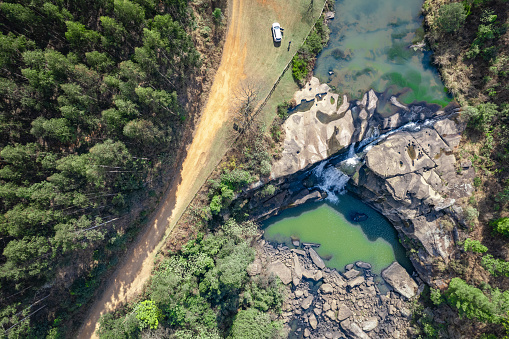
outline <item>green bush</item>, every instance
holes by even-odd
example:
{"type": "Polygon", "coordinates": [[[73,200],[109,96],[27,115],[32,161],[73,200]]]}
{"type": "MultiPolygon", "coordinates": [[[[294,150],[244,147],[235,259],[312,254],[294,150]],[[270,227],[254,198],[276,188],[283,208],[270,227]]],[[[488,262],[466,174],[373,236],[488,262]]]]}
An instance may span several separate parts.
{"type": "Polygon", "coordinates": [[[218,214],[221,210],[223,206],[222,205],[222,196],[220,195],[215,195],[217,196],[213,196],[209,206],[212,213],[213,214],[218,214]]]}
{"type": "Polygon", "coordinates": [[[507,277],[509,277],[509,262],[499,259],[495,259],[492,255],[486,254],[481,260],[481,265],[492,275],[496,277],[501,275],[507,277]]]}
{"type": "Polygon", "coordinates": [[[270,184],[268,185],[266,185],[260,192],[260,196],[263,198],[270,196],[271,196],[275,193],[276,189],[276,188],[274,185],[270,184]]]}
{"type": "Polygon", "coordinates": [[[253,308],[239,311],[234,320],[229,337],[231,339],[269,339],[274,338],[281,327],[280,323],[272,322],[269,315],[261,312],[253,308]]]}
{"type": "Polygon", "coordinates": [[[141,330],[146,329],[144,328],[156,329],[162,316],[162,313],[155,303],[151,300],[145,300],[140,303],[135,309],[136,317],[139,321],[139,325],[141,330]]]}
{"type": "Polygon", "coordinates": [[[484,253],[488,251],[488,248],[480,243],[481,242],[477,240],[473,240],[469,238],[467,238],[464,243],[464,250],[467,251],[471,251],[475,253],[484,253]]]}
{"type": "Polygon", "coordinates": [[[505,218],[500,218],[496,220],[490,222],[489,224],[496,232],[501,234],[507,237],[509,237],[509,218],[507,217],[503,217],[505,218]]]}
{"type": "Polygon", "coordinates": [[[308,70],[308,64],[307,59],[306,59],[299,54],[297,54],[293,57],[292,62],[292,75],[296,82],[300,83],[301,84],[303,83],[307,76],[308,70]]]}
{"type": "Polygon", "coordinates": [[[434,305],[439,305],[443,302],[443,298],[441,293],[439,289],[430,288],[430,299],[434,305]]]}
{"type": "Polygon", "coordinates": [[[443,32],[450,33],[457,31],[465,22],[467,15],[464,7],[462,3],[453,3],[449,4],[445,4],[441,6],[438,12],[438,16],[436,21],[438,29],[443,32]]]}
{"type": "Polygon", "coordinates": [[[469,206],[465,208],[464,213],[465,218],[467,222],[470,226],[475,226],[475,224],[479,216],[479,213],[477,209],[473,207],[469,206]]]}
{"type": "Polygon", "coordinates": [[[223,15],[222,16],[222,12],[220,8],[215,8],[215,11],[214,9],[213,14],[214,22],[217,24],[221,23],[223,15]]]}

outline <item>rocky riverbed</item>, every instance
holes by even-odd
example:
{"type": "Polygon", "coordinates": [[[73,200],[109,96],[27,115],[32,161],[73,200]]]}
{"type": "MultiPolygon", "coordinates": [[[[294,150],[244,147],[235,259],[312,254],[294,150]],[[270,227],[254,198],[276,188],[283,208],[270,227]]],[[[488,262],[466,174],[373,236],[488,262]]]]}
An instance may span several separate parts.
{"type": "Polygon", "coordinates": [[[290,331],[290,337],[333,338],[394,338],[412,336],[410,301],[423,287],[422,281],[434,287],[444,288],[446,284],[437,268],[454,258],[458,242],[464,238],[467,225],[464,212],[457,201],[472,195],[475,172],[470,161],[457,159],[454,152],[459,144],[463,127],[452,109],[447,112],[436,107],[421,105],[406,106],[398,102],[397,97],[383,98],[385,105],[391,104],[397,113],[384,117],[377,109],[382,99],[379,94],[369,90],[360,101],[348,102],[345,96],[339,106],[340,95],[332,93],[329,87],[314,78],[293,98],[296,102],[316,100],[309,111],[293,113],[283,125],[285,135],[282,156],[273,166],[270,183],[277,189],[273,195],[260,199],[256,192],[264,183],[254,184],[241,198],[253,217],[260,220],[277,214],[283,209],[326,198],[328,190],[321,188],[317,168],[322,173],[325,167],[338,167],[338,181],[348,182],[345,187],[388,218],[397,230],[402,243],[407,248],[411,260],[418,274],[415,278],[420,285],[419,290],[416,283],[398,263],[381,272],[383,277],[393,290],[385,295],[381,293],[370,270],[351,264],[343,274],[328,268],[312,249],[291,250],[281,245],[275,248],[262,240],[258,243],[258,256],[249,274],[275,273],[288,288],[282,318],[290,331]],[[347,169],[340,163],[327,160],[331,155],[352,150],[351,145],[367,144],[374,139],[378,141],[357,155],[355,165],[347,169]],[[382,138],[378,137],[389,131],[395,131],[382,138]],[[411,128],[398,129],[405,124],[411,128]]]}
{"type": "Polygon", "coordinates": [[[378,284],[375,280],[369,263],[358,262],[347,265],[344,273],[328,268],[312,247],[306,246],[302,249],[291,249],[282,245],[274,246],[262,239],[256,245],[258,255],[248,271],[250,275],[269,274],[276,274],[286,287],[286,296],[281,317],[291,338],[403,338],[412,332],[411,319],[411,300],[417,297],[423,287],[422,281],[418,278],[420,285],[396,262],[381,272],[391,291],[385,294],[381,293],[378,284]]]}
{"type": "Polygon", "coordinates": [[[464,126],[458,120],[452,109],[448,112],[420,105],[404,106],[394,97],[387,101],[399,109],[394,115],[385,117],[378,113],[379,95],[372,91],[365,94],[362,100],[350,103],[346,99],[338,106],[339,96],[331,92],[326,84],[319,84],[314,77],[293,99],[298,101],[321,97],[310,110],[292,114],[284,124],[285,133],[284,148],[281,159],[274,164],[270,182],[277,187],[275,194],[264,199],[251,199],[249,203],[250,213],[257,219],[263,219],[279,213],[282,209],[325,198],[327,194],[320,186],[320,181],[314,169],[318,166],[336,166],[349,176],[336,179],[348,181],[346,187],[389,219],[397,230],[404,246],[412,253],[411,260],[422,279],[433,286],[445,286],[436,267],[439,263],[446,264],[454,257],[457,243],[464,236],[462,232],[467,226],[464,213],[456,201],[470,196],[474,189],[472,183],[475,173],[470,160],[458,161],[453,153],[459,144],[464,126]],[[341,164],[323,163],[332,153],[348,150],[354,142],[358,144],[376,139],[376,135],[393,130],[389,136],[380,139],[376,145],[367,148],[353,167],[346,171],[341,164]],[[408,129],[396,130],[411,121],[408,129]]]}

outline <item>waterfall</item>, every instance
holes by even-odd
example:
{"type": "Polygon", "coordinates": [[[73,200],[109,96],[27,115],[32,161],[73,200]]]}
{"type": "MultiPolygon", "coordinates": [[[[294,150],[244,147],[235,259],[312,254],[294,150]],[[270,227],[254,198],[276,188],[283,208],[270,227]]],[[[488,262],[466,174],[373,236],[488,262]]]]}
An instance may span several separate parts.
{"type": "Polygon", "coordinates": [[[345,174],[341,171],[333,166],[325,167],[328,161],[324,161],[315,168],[313,172],[319,180],[319,183],[315,186],[328,194],[327,200],[333,203],[339,202],[338,196],[345,193],[345,187],[350,178],[350,177],[345,174]]]}
{"type": "Polygon", "coordinates": [[[312,172],[318,180],[316,187],[328,194],[327,200],[333,203],[339,202],[339,195],[344,194],[346,185],[350,179],[349,173],[351,176],[355,171],[359,163],[363,161],[365,156],[370,149],[391,135],[400,131],[405,131],[414,132],[418,131],[423,127],[429,127],[439,120],[445,117],[434,118],[423,121],[414,122],[410,122],[400,127],[380,135],[378,128],[374,128],[359,144],[355,149],[355,143],[351,144],[347,153],[344,153],[334,158],[335,167],[331,162],[332,158],[327,159],[321,162],[312,172]]]}

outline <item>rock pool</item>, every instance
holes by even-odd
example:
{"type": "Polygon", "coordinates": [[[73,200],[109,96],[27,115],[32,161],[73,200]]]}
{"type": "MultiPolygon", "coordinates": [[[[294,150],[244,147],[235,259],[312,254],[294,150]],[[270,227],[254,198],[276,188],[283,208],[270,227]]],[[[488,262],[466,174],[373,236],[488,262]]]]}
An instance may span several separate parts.
{"type": "Polygon", "coordinates": [[[345,265],[359,261],[371,263],[373,273],[380,274],[381,270],[396,260],[409,271],[413,270],[411,264],[405,255],[405,251],[398,240],[396,232],[392,226],[382,215],[349,194],[341,195],[337,203],[323,202],[311,203],[284,211],[279,215],[268,220],[264,223],[265,231],[265,239],[269,241],[284,243],[293,248],[291,238],[298,238],[302,242],[320,243],[321,247],[315,249],[321,257],[330,260],[325,260],[326,266],[343,271],[345,265]],[[355,213],[362,213],[368,216],[367,220],[357,222],[351,221],[355,213]]]}

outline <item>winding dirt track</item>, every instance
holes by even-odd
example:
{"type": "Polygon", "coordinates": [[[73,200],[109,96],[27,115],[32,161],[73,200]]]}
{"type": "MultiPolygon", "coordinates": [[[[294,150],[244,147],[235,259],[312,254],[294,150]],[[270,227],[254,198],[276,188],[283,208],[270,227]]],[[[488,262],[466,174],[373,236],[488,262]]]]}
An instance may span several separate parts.
{"type": "Polygon", "coordinates": [[[153,266],[155,256],[165,233],[170,232],[201,184],[197,181],[203,180],[207,176],[206,165],[213,151],[212,146],[218,131],[227,122],[229,101],[238,82],[244,78],[244,62],[246,55],[246,45],[241,43],[240,34],[244,28],[242,20],[243,0],[230,0],[230,21],[220,66],[216,74],[209,98],[198,125],[191,145],[188,150],[178,178],[173,181],[156,215],[149,226],[139,237],[127,256],[112,275],[99,299],[94,302],[87,316],[87,320],[79,331],[78,338],[82,339],[99,337],[94,333],[98,327],[98,321],[101,315],[114,309],[138,294],[149,277],[153,266]]]}

